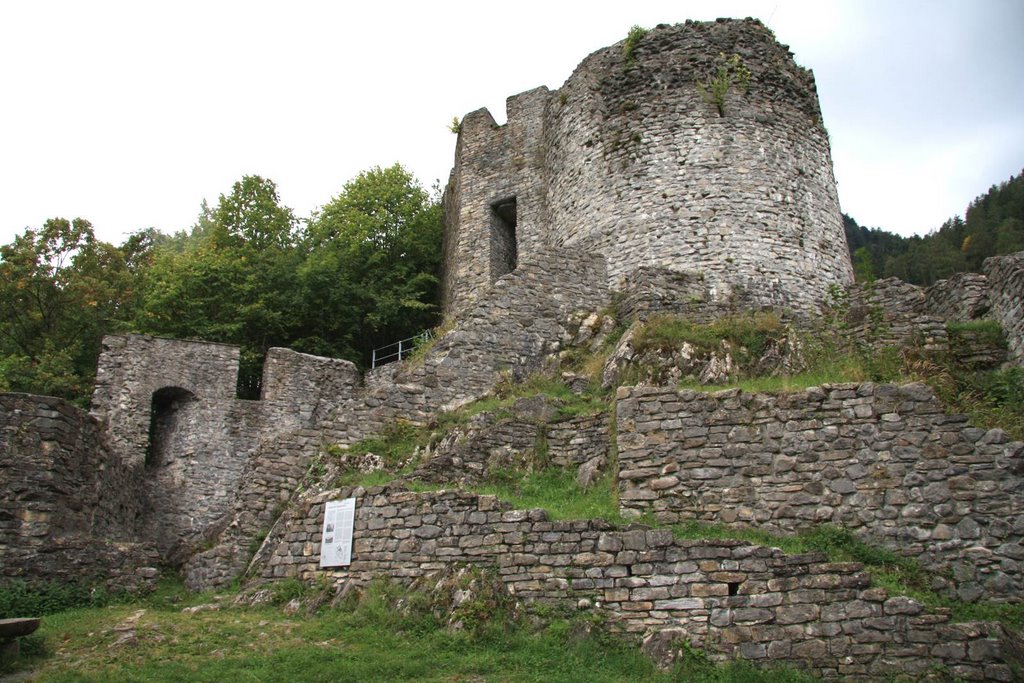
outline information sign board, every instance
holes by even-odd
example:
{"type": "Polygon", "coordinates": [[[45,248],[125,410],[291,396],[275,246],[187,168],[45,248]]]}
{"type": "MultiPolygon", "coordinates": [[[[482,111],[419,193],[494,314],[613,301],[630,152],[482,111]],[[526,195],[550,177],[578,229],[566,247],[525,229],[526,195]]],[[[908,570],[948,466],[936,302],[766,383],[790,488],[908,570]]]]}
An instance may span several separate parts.
{"type": "Polygon", "coordinates": [[[345,566],[351,564],[351,556],[355,506],[355,498],[350,498],[343,500],[326,502],[321,543],[320,568],[328,567],[345,566]]]}

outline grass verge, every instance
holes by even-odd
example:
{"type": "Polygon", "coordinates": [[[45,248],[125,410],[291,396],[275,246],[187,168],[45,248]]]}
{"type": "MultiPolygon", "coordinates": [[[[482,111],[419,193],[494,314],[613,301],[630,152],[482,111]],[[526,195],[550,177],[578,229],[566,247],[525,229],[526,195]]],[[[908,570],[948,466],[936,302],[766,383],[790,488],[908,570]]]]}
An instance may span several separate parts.
{"type": "Polygon", "coordinates": [[[660,672],[631,643],[610,636],[587,612],[583,616],[556,614],[545,618],[489,614],[483,628],[450,628],[432,598],[382,581],[337,608],[325,608],[312,615],[290,615],[278,607],[232,607],[230,595],[222,596],[212,607],[186,614],[174,599],[65,611],[48,617],[41,626],[34,653],[19,659],[2,672],[32,671],[39,680],[52,681],[266,681],[582,681],[797,681],[812,679],[789,668],[761,671],[742,663],[718,668],[696,653],[671,672],[660,672]]]}

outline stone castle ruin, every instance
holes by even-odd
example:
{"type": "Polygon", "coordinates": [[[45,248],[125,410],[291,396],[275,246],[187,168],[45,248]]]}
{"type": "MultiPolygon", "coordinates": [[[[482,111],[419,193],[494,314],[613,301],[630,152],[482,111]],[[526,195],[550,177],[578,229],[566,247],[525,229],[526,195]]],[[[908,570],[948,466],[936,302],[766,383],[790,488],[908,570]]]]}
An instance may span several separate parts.
{"type": "MultiPolygon", "coordinates": [[[[551,464],[578,469],[581,480],[608,471],[617,481],[621,514],[670,522],[692,519],[790,532],[829,522],[914,557],[946,578],[942,591],[964,600],[1019,601],[1024,587],[1024,445],[948,414],[926,385],[830,385],[780,396],[682,391],[669,386],[619,387],[612,414],[561,417],[535,402],[517,403],[510,418],[481,415],[422,455],[413,477],[454,487],[424,494],[392,486],[319,490],[307,476],[325,448],[343,448],[401,421],[421,425],[493,392],[497,383],[551,367],[565,350],[592,347],[608,333],[612,300],[623,323],[666,311],[704,322],[737,310],[773,309],[799,321],[818,316],[830,290],[847,289],[853,302],[880,309],[885,332],[875,343],[949,347],[946,323],[987,318],[1001,323],[1010,347],[984,351],[985,362],[1024,364],[1024,253],[989,259],[982,274],[963,274],[926,289],[886,280],[866,291],[853,284],[825,133],[811,77],[757,20],[723,21],[655,27],[626,54],[622,42],[588,56],[559,91],[542,88],[511,97],[503,127],[484,109],[464,117],[446,198],[444,306],[455,325],[418,358],[362,374],[349,362],[272,348],[267,357],[260,401],[235,398],[239,350],[225,345],[130,335],[105,338],[90,414],[52,397],[0,393],[0,579],[103,580],[113,587],[147,586],[163,565],[180,569],[192,589],[224,585],[234,579],[329,578],[358,586],[380,575],[406,581],[462,562],[495,570],[518,599],[603,608],[616,629],[654,642],[686,639],[717,657],[794,662],[827,677],[876,678],[896,672],[921,676],[939,666],[964,679],[1012,680],[1006,633],[995,623],[953,624],[947,615],[872,586],[862,566],[735,541],[680,541],[666,530],[592,520],[551,521],[543,510],[515,510],[493,497],[457,490],[492,468],[523,461],[542,438],[551,464]],[[327,501],[356,497],[352,563],[332,570],[320,569],[320,532],[327,501]],[[705,79],[738,62],[749,72],[749,88],[731,87],[717,104],[701,93],[705,79]]],[[[611,358],[628,352],[628,332],[611,358]]]]}
{"type": "Polygon", "coordinates": [[[745,295],[749,302],[817,314],[830,284],[846,285],[852,281],[829,149],[811,73],[795,64],[790,53],[760,23],[748,22],[689,23],[683,27],[658,27],[639,41],[627,61],[621,44],[589,55],[557,92],[541,87],[508,99],[506,124],[498,127],[486,108],[467,114],[461,123],[455,165],[446,195],[445,308],[457,313],[535,250],[554,248],[601,254],[607,262],[608,286],[621,290],[639,270],[652,268],[700,276],[712,302],[745,295]],[[750,88],[733,87],[725,94],[724,116],[696,87],[731,54],[749,71],[750,88]]]}

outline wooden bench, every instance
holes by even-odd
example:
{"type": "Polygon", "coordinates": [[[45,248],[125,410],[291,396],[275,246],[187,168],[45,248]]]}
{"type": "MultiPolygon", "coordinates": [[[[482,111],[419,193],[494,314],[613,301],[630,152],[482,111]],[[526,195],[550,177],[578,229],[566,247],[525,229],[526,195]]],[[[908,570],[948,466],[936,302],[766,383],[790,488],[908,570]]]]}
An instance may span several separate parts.
{"type": "Polygon", "coordinates": [[[30,634],[37,630],[41,622],[40,618],[15,618],[13,619],[0,619],[0,655],[9,656],[17,656],[20,651],[19,638],[30,634]]]}

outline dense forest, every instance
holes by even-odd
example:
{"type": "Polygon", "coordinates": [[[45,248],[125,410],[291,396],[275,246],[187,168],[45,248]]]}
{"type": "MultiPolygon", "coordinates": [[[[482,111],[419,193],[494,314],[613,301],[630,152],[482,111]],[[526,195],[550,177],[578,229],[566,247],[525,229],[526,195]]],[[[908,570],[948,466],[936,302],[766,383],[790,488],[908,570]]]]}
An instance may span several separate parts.
{"type": "Polygon", "coordinates": [[[851,217],[843,215],[847,241],[859,281],[887,277],[896,277],[913,284],[930,285],[957,272],[980,272],[983,260],[991,256],[1024,251],[1024,172],[992,188],[969,204],[964,218],[954,217],[927,235],[906,238],[879,228],[862,227],[851,217]]]}
{"type": "MultiPolygon", "coordinates": [[[[257,176],[245,176],[211,208],[204,203],[193,227],[170,236],[149,228],[133,234],[117,246],[98,240],[88,220],[55,218],[25,232],[0,249],[0,390],[57,395],[87,406],[103,334],[133,332],[230,343],[241,347],[240,397],[258,397],[263,357],[270,346],[284,346],[310,353],[350,359],[365,368],[373,349],[416,334],[439,323],[439,276],[442,234],[439,191],[427,192],[401,165],[368,170],[344,185],[340,193],[307,219],[300,219],[281,202],[274,182],[257,176]]],[[[905,238],[878,228],[865,228],[843,215],[848,243],[859,280],[893,276],[924,286],[959,271],[977,271],[987,256],[1024,250],[1024,178],[1023,174],[994,187],[971,203],[964,219],[955,217],[927,236],[905,238]]]]}
{"type": "Polygon", "coordinates": [[[96,239],[91,223],[83,219],[50,219],[40,229],[28,229],[0,250],[0,390],[56,395],[87,405],[103,334],[130,332],[231,343],[241,347],[240,396],[258,398],[263,357],[270,346],[286,346],[300,351],[349,359],[364,365],[373,348],[416,334],[437,324],[442,234],[438,192],[429,193],[399,165],[362,172],[307,220],[299,220],[290,209],[282,205],[274,182],[257,176],[245,176],[211,208],[204,203],[194,226],[171,236],[152,229],[136,232],[118,247],[96,239]]]}

